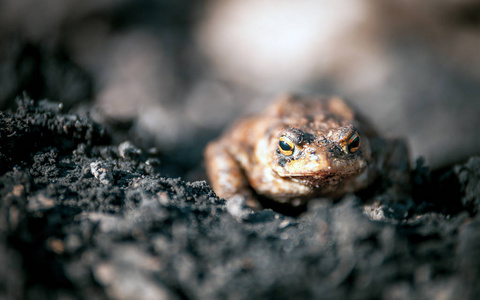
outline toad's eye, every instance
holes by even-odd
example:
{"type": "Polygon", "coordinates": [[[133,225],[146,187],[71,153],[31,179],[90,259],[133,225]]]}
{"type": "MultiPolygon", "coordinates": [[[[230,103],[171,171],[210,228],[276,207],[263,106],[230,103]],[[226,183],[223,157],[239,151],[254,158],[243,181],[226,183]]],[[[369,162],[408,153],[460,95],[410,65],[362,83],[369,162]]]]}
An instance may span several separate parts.
{"type": "Polygon", "coordinates": [[[289,156],[293,154],[294,146],[293,142],[287,137],[281,137],[279,141],[279,149],[281,153],[287,156],[289,156]]]}
{"type": "Polygon", "coordinates": [[[350,153],[354,153],[355,152],[359,149],[360,145],[360,136],[357,134],[359,133],[356,133],[352,135],[348,142],[347,147],[347,148],[350,153]]]}

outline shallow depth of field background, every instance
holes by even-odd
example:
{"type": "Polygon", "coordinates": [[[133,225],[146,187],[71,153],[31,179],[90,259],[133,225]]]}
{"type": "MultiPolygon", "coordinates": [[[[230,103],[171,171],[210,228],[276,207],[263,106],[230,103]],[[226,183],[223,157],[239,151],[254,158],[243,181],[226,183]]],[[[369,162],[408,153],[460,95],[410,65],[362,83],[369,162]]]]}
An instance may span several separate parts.
{"type": "MultiPolygon", "coordinates": [[[[258,111],[277,95],[287,91],[309,94],[336,94],[344,97],[362,113],[370,118],[382,134],[393,137],[407,137],[412,150],[412,159],[422,155],[432,167],[437,168],[465,160],[468,156],[480,153],[480,117],[480,5],[474,0],[448,1],[374,1],[208,0],[157,0],[69,0],[7,0],[0,2],[0,109],[10,107],[15,97],[25,90],[34,98],[44,98],[64,102],[65,109],[81,113],[90,112],[96,120],[116,126],[125,132],[124,138],[146,147],[154,146],[162,152],[188,154],[188,165],[199,165],[205,143],[217,135],[239,115],[258,111]],[[26,45],[38,49],[47,57],[61,55],[79,67],[83,75],[88,77],[90,84],[80,86],[68,70],[61,74],[62,87],[56,81],[44,86],[35,81],[25,82],[17,78],[22,71],[34,70],[35,57],[30,64],[28,51],[19,51],[26,45]],[[10,64],[13,54],[22,63],[10,64]]],[[[42,67],[38,76],[52,78],[48,64],[42,67]]]]}

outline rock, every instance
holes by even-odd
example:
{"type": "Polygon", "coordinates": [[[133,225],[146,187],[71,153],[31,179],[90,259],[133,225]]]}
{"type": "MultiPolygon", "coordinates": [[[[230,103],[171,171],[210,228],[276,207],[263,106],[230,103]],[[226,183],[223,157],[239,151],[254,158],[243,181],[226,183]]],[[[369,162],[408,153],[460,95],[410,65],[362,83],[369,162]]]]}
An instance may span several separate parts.
{"type": "Polygon", "coordinates": [[[119,145],[117,149],[119,156],[124,159],[133,157],[137,157],[142,154],[142,151],[134,146],[130,141],[125,141],[120,144],[119,145]]]}
{"type": "Polygon", "coordinates": [[[111,169],[112,168],[107,167],[105,164],[100,161],[96,161],[98,162],[93,162],[90,164],[91,170],[91,172],[102,184],[107,185],[113,185],[114,181],[113,175],[111,169]]]}

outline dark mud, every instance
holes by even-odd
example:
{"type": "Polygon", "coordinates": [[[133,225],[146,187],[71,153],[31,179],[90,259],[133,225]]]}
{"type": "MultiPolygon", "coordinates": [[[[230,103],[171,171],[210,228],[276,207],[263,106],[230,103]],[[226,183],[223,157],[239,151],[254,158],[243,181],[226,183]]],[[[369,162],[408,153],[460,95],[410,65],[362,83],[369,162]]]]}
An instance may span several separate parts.
{"type": "MultiPolygon", "coordinates": [[[[178,178],[161,177],[169,167],[161,153],[139,149],[129,142],[111,146],[111,135],[104,127],[93,122],[90,117],[64,114],[58,104],[20,100],[17,111],[0,112],[0,263],[0,299],[227,299],[289,298],[302,299],[475,299],[480,297],[480,249],[479,182],[480,158],[473,158],[465,164],[431,173],[419,160],[412,174],[413,187],[405,201],[393,201],[392,189],[381,188],[358,195],[350,195],[335,203],[323,198],[310,202],[305,212],[296,217],[286,216],[269,209],[253,213],[217,198],[206,181],[186,182],[178,178]]],[[[379,182],[380,186],[392,185],[379,182]]]]}

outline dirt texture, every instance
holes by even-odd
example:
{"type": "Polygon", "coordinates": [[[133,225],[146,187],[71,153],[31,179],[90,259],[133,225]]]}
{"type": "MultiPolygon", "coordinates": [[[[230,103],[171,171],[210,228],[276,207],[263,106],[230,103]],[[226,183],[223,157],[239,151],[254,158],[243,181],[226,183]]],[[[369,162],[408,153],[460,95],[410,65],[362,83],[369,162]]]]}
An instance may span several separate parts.
{"type": "Polygon", "coordinates": [[[140,149],[128,142],[111,146],[111,133],[88,116],[64,114],[58,104],[45,101],[36,102],[25,97],[17,102],[18,110],[0,113],[0,167],[0,260],[4,266],[0,272],[0,299],[226,299],[290,298],[301,299],[400,299],[451,298],[474,299],[480,296],[480,249],[479,182],[480,158],[472,158],[465,164],[433,173],[419,160],[412,173],[413,183],[411,194],[403,201],[392,201],[395,191],[382,187],[390,185],[380,182],[371,190],[358,195],[348,195],[338,202],[322,199],[312,200],[305,211],[294,218],[268,209],[255,212],[218,198],[205,181],[186,182],[179,178],[163,177],[162,154],[140,149]]]}

